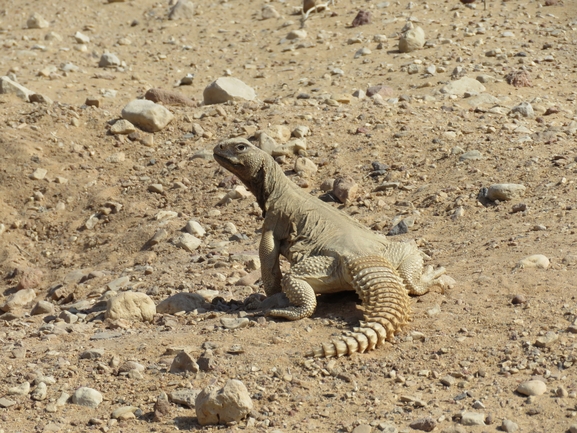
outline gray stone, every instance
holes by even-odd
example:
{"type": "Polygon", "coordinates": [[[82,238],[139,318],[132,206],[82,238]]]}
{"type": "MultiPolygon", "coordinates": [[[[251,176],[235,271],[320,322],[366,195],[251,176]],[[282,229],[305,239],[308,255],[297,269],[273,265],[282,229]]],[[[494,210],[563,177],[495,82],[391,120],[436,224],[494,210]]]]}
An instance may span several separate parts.
{"type": "Polygon", "coordinates": [[[420,49],[424,46],[425,42],[425,34],[424,30],[420,27],[414,27],[412,23],[409,22],[411,28],[405,32],[404,32],[399,40],[398,48],[401,53],[408,53],[420,49]]]}
{"type": "Polygon", "coordinates": [[[198,421],[200,425],[219,424],[226,424],[232,422],[237,422],[244,418],[253,408],[253,404],[247,389],[241,381],[232,379],[228,381],[222,389],[218,389],[216,386],[212,385],[202,390],[196,399],[195,406],[198,421]]]}
{"type": "Polygon", "coordinates": [[[193,389],[176,389],[168,395],[171,402],[178,404],[184,405],[190,408],[195,408],[195,401],[199,394],[200,394],[201,390],[193,389]]]}
{"type": "Polygon", "coordinates": [[[130,277],[126,276],[122,276],[124,277],[121,277],[111,281],[106,285],[109,290],[113,291],[117,291],[127,286],[130,281],[130,277]]]}
{"type": "Polygon", "coordinates": [[[335,197],[342,203],[349,204],[356,199],[358,192],[358,185],[351,176],[340,176],[335,179],[333,184],[333,188],[332,192],[335,197]]]}
{"type": "Polygon", "coordinates": [[[483,157],[480,151],[476,150],[473,150],[465,152],[459,158],[460,161],[476,160],[480,160],[484,158],[483,157]]]}
{"type": "Polygon", "coordinates": [[[464,99],[464,103],[474,108],[482,106],[493,106],[499,103],[501,101],[497,98],[487,93],[483,93],[464,99]]]}
{"type": "Polygon", "coordinates": [[[195,220],[189,220],[186,225],[185,227],[185,231],[190,234],[195,236],[202,237],[206,234],[206,230],[202,227],[200,223],[195,220]]]}
{"type": "Polygon", "coordinates": [[[534,117],[535,115],[533,108],[531,104],[527,102],[522,102],[522,103],[516,106],[514,106],[511,110],[510,114],[518,113],[522,116],[527,118],[534,117]]]}
{"type": "Polygon", "coordinates": [[[120,60],[119,59],[115,54],[109,53],[106,53],[102,54],[98,64],[98,66],[102,68],[107,67],[120,66],[121,64],[120,60]]]}
{"type": "Polygon", "coordinates": [[[7,297],[5,302],[0,305],[0,310],[6,312],[13,312],[23,308],[34,301],[36,297],[36,292],[32,289],[26,289],[24,290],[20,290],[7,297]]]}
{"type": "Polygon", "coordinates": [[[220,77],[204,89],[203,96],[205,105],[218,104],[233,100],[246,100],[251,101],[256,98],[256,94],[254,90],[239,79],[232,77],[220,77]]]}
{"type": "Polygon", "coordinates": [[[202,243],[202,241],[196,237],[188,233],[182,233],[174,240],[174,244],[178,247],[182,248],[189,252],[195,251],[202,243]]]}
{"type": "Polygon", "coordinates": [[[36,304],[33,308],[30,314],[32,315],[53,314],[54,314],[55,310],[55,308],[53,304],[47,301],[40,301],[36,303],[36,304]]]}
{"type": "Polygon", "coordinates": [[[143,293],[137,292],[125,292],[108,300],[105,317],[109,319],[116,320],[121,319],[148,322],[152,322],[156,309],[155,304],[149,296],[143,293]]]}
{"type": "Polygon", "coordinates": [[[361,424],[359,425],[353,429],[352,433],[371,433],[372,431],[372,427],[369,425],[365,424],[361,424]]]}
{"type": "Polygon", "coordinates": [[[243,328],[248,326],[250,322],[248,318],[232,318],[222,317],[220,320],[222,325],[227,329],[233,330],[243,328]]]}
{"type": "Polygon", "coordinates": [[[419,430],[427,432],[434,430],[437,425],[436,421],[431,417],[424,417],[426,418],[421,418],[411,422],[410,427],[416,430],[419,430]]]}
{"type": "Polygon", "coordinates": [[[510,420],[506,419],[505,418],[502,422],[501,429],[502,430],[508,433],[513,433],[517,431],[519,427],[516,423],[510,420]]]}
{"type": "Polygon", "coordinates": [[[132,123],[125,119],[119,119],[114,123],[110,129],[111,134],[121,134],[126,135],[136,131],[135,127],[132,123]]]}
{"type": "Polygon", "coordinates": [[[525,195],[526,188],[524,185],[518,184],[494,184],[489,187],[487,193],[487,198],[493,201],[498,200],[503,201],[507,201],[519,198],[525,195]]]}
{"type": "Polygon", "coordinates": [[[16,402],[7,398],[3,397],[1,398],[0,399],[0,408],[8,408],[16,404],[16,402]]]}
{"type": "Polygon", "coordinates": [[[180,312],[188,312],[203,308],[207,308],[208,306],[205,300],[201,295],[194,293],[181,292],[161,301],[156,308],[156,312],[160,314],[174,314],[180,312]]]}
{"type": "Polygon", "coordinates": [[[309,159],[305,157],[300,157],[295,160],[294,166],[294,171],[299,175],[305,177],[314,175],[318,170],[318,169],[315,163],[309,159]]]}
{"type": "Polygon", "coordinates": [[[538,396],[542,395],[547,391],[547,387],[545,383],[540,380],[529,380],[518,385],[516,391],[521,394],[528,396],[538,396]]]}
{"type": "Polygon", "coordinates": [[[88,359],[92,360],[101,358],[103,355],[105,351],[103,348],[93,348],[85,351],[81,353],[80,358],[81,359],[88,359]]]}
{"type": "Polygon", "coordinates": [[[33,400],[40,401],[45,400],[47,396],[47,386],[45,382],[40,382],[36,387],[34,391],[32,392],[31,397],[33,400]]]}
{"type": "Polygon", "coordinates": [[[577,433],[577,424],[572,424],[569,428],[569,433],[577,433]]]}
{"type": "Polygon", "coordinates": [[[146,131],[151,132],[156,132],[163,129],[173,120],[174,116],[170,111],[161,105],[160,105],[148,100],[133,100],[124,107],[121,114],[123,118],[146,131]]]}
{"type": "Polygon", "coordinates": [[[169,372],[175,374],[187,372],[196,373],[199,371],[199,366],[191,355],[187,351],[183,351],[178,353],[171,364],[169,372]]]}
{"type": "Polygon", "coordinates": [[[482,413],[472,412],[468,412],[466,411],[462,413],[461,418],[461,424],[467,426],[481,425],[485,425],[485,415],[482,413]]]}
{"type": "Polygon", "coordinates": [[[556,343],[559,337],[558,334],[553,331],[549,331],[543,336],[541,336],[536,339],[535,346],[538,347],[550,347],[555,343],[556,343]]]}
{"type": "Polygon", "coordinates": [[[264,5],[261,11],[261,15],[263,20],[275,18],[281,17],[278,11],[271,5],[264,5]]]}
{"type": "Polygon", "coordinates": [[[187,0],[178,0],[171,8],[168,14],[168,19],[171,20],[190,19],[194,17],[195,13],[195,4],[187,0]]]}
{"type": "Polygon", "coordinates": [[[258,136],[258,141],[257,146],[262,150],[270,155],[272,155],[274,150],[278,147],[277,143],[274,139],[264,132],[261,132],[258,136]]]}
{"type": "Polygon", "coordinates": [[[27,20],[27,28],[30,29],[41,29],[46,28],[49,26],[49,22],[45,19],[39,14],[35,12],[30,15],[30,16],[27,20]]]}
{"type": "Polygon", "coordinates": [[[14,94],[21,99],[29,103],[31,95],[35,94],[36,92],[30,90],[18,83],[14,81],[7,76],[2,76],[0,79],[0,94],[14,94]]]}
{"type": "Polygon", "coordinates": [[[22,384],[9,388],[7,392],[7,395],[14,395],[23,396],[27,395],[30,391],[30,383],[28,382],[23,382],[22,384]]]}
{"type": "Polygon", "coordinates": [[[96,408],[103,401],[103,397],[101,393],[94,389],[86,387],[79,387],[75,392],[72,397],[72,402],[75,404],[92,408],[96,408]]]}
{"type": "Polygon", "coordinates": [[[453,81],[441,88],[440,92],[444,94],[462,96],[466,93],[479,94],[485,91],[486,89],[480,82],[472,78],[467,77],[463,77],[463,78],[453,81]]]}

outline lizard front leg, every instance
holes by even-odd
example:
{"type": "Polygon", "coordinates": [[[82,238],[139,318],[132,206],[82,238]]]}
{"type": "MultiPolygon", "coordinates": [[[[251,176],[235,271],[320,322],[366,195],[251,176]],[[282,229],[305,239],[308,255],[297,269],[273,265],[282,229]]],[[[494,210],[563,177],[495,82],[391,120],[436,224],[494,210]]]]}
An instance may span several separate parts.
{"type": "Polygon", "coordinates": [[[265,292],[268,297],[281,292],[281,281],[282,275],[280,269],[279,257],[280,251],[280,246],[279,241],[274,238],[274,231],[263,229],[259,249],[259,256],[261,264],[261,276],[263,283],[265,292]]]}

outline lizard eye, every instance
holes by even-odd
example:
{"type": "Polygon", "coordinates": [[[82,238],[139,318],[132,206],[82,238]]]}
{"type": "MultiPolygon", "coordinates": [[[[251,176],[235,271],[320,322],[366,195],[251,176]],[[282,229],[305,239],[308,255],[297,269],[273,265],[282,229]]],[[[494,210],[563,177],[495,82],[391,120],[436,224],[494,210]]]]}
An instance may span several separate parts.
{"type": "Polygon", "coordinates": [[[237,145],[236,149],[241,152],[246,150],[247,148],[247,146],[243,144],[238,144],[240,145],[237,145]]]}

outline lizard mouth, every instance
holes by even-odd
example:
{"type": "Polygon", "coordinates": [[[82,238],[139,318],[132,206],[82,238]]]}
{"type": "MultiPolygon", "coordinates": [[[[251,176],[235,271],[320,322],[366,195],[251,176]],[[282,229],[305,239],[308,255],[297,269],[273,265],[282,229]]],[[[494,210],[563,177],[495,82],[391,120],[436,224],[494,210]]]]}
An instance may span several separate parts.
{"type": "Polygon", "coordinates": [[[237,167],[241,165],[240,163],[235,163],[233,162],[229,159],[214,152],[213,156],[218,163],[226,167],[237,167]]]}

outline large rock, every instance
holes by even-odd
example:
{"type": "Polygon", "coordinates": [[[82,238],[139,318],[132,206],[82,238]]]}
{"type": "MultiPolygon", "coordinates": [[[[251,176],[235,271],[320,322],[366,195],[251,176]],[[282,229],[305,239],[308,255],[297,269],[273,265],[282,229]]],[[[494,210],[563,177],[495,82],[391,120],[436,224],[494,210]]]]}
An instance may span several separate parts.
{"type": "Polygon", "coordinates": [[[544,394],[547,390],[547,386],[543,381],[539,380],[529,380],[518,385],[516,391],[521,394],[528,396],[539,396],[544,394]]]}
{"type": "Polygon", "coordinates": [[[156,312],[156,308],[154,303],[150,297],[143,293],[135,292],[125,292],[117,296],[108,300],[105,317],[115,320],[120,319],[139,321],[151,322],[156,312]]]}
{"type": "Polygon", "coordinates": [[[18,310],[30,304],[34,301],[36,297],[36,292],[32,289],[24,289],[17,292],[9,296],[4,303],[0,306],[0,310],[6,312],[13,312],[18,310]]]}
{"type": "Polygon", "coordinates": [[[98,66],[101,67],[108,67],[119,66],[122,64],[121,63],[119,59],[115,54],[111,53],[103,53],[100,59],[98,66]]]}
{"type": "Polygon", "coordinates": [[[196,397],[195,406],[198,421],[200,425],[217,424],[226,424],[230,422],[237,422],[246,416],[253,407],[252,401],[244,384],[238,380],[233,379],[228,381],[222,389],[219,389],[213,385],[207,387],[196,397]]]}
{"type": "Polygon", "coordinates": [[[178,0],[170,10],[168,16],[168,20],[190,19],[194,17],[195,13],[195,5],[191,2],[187,0],[178,0]]]}
{"type": "Polygon", "coordinates": [[[121,114],[123,118],[146,131],[155,132],[162,130],[164,128],[173,120],[174,116],[167,108],[148,100],[133,100],[124,107],[121,114]]]}
{"type": "Polygon", "coordinates": [[[452,95],[462,96],[466,93],[478,94],[484,92],[486,89],[480,82],[472,78],[468,77],[464,77],[462,78],[451,82],[443,87],[440,91],[445,94],[452,95]]]}
{"type": "Polygon", "coordinates": [[[196,293],[192,293],[180,292],[160,302],[156,308],[156,312],[160,314],[174,314],[180,312],[188,312],[196,309],[208,307],[204,298],[200,295],[196,293]]]}
{"type": "Polygon", "coordinates": [[[0,94],[14,94],[21,99],[27,102],[30,102],[30,96],[36,93],[30,90],[6,76],[2,76],[0,79],[0,94]]]}
{"type": "Polygon", "coordinates": [[[425,42],[425,34],[424,30],[420,27],[415,27],[409,22],[411,28],[402,34],[401,38],[400,38],[398,47],[400,52],[405,53],[411,52],[420,49],[424,46],[425,42]]]}
{"type": "Polygon", "coordinates": [[[91,388],[85,387],[79,387],[75,392],[72,397],[72,402],[75,404],[92,408],[96,408],[103,400],[102,394],[96,390],[91,388]]]}
{"type": "Polygon", "coordinates": [[[516,199],[521,197],[525,194],[526,188],[524,185],[518,184],[494,184],[489,187],[487,193],[487,199],[494,201],[496,200],[505,201],[516,199]]]}
{"type": "Polygon", "coordinates": [[[204,89],[203,96],[205,105],[222,103],[233,100],[253,100],[256,98],[256,94],[254,90],[239,79],[232,77],[220,77],[204,89]]]}

